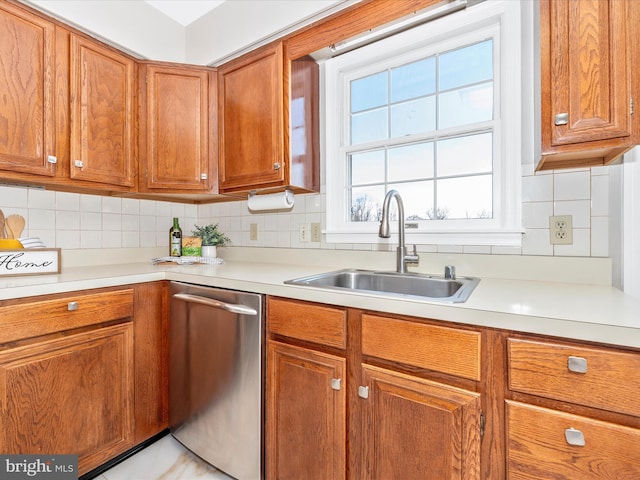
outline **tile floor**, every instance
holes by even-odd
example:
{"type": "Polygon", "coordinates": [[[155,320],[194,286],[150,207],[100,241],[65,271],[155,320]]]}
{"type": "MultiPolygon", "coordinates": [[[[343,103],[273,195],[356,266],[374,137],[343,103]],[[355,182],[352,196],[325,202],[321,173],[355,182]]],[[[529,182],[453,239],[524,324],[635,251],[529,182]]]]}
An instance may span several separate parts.
{"type": "Polygon", "coordinates": [[[188,451],[177,441],[171,435],[167,435],[143,450],[119,464],[113,467],[93,480],[233,480],[232,478],[219,471],[188,451]]]}

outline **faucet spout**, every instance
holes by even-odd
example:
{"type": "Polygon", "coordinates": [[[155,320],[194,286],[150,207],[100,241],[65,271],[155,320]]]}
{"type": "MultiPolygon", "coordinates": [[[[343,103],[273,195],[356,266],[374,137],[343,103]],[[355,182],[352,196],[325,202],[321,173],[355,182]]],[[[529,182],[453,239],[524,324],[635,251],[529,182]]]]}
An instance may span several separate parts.
{"type": "Polygon", "coordinates": [[[396,269],[398,273],[407,273],[407,264],[419,265],[419,258],[417,254],[415,244],[413,248],[413,253],[408,255],[406,252],[404,222],[404,208],[402,199],[398,191],[394,190],[390,190],[386,195],[383,202],[382,216],[379,231],[379,237],[384,238],[390,238],[389,214],[391,198],[395,198],[398,208],[398,218],[399,224],[398,228],[399,238],[399,244],[397,248],[397,262],[396,269]]]}

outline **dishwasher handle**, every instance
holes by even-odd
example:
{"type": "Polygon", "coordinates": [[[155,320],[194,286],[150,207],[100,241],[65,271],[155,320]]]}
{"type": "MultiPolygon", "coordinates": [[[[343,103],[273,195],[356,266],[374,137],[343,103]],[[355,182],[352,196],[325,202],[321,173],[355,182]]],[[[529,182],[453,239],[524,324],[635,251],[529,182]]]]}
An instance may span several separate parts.
{"type": "Polygon", "coordinates": [[[257,315],[258,313],[255,309],[243,305],[227,303],[210,298],[191,294],[181,293],[176,293],[172,297],[187,302],[200,304],[228,311],[233,313],[249,315],[257,315]]]}

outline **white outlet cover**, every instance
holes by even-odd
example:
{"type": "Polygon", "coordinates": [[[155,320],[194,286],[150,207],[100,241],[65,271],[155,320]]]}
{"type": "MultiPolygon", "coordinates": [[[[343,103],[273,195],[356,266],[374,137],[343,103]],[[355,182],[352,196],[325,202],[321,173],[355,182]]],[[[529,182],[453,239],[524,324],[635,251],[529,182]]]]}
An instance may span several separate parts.
{"type": "Polygon", "coordinates": [[[572,215],[562,215],[558,216],[549,216],[550,243],[553,245],[569,245],[573,244],[573,238],[572,215]]]}

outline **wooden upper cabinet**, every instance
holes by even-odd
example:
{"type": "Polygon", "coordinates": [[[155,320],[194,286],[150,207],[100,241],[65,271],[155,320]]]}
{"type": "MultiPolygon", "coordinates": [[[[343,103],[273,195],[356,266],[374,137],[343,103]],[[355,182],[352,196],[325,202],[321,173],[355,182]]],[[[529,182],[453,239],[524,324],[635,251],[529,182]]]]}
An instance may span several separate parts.
{"type": "Polygon", "coordinates": [[[220,158],[219,171],[221,192],[255,188],[261,186],[279,185],[283,183],[285,178],[285,169],[283,163],[284,152],[283,75],[283,56],[281,43],[254,51],[219,68],[219,82],[220,158]]]}
{"type": "Polygon", "coordinates": [[[70,59],[71,134],[70,147],[70,178],[95,183],[106,184],[112,189],[129,191],[134,184],[136,165],[134,152],[135,118],[135,83],[136,77],[134,60],[100,43],[72,34],[70,48],[70,59]]]}
{"type": "Polygon", "coordinates": [[[629,0],[540,0],[541,64],[541,87],[542,157],[537,169],[603,165],[613,160],[637,143],[637,134],[634,130],[632,108],[634,83],[632,70],[634,50],[631,31],[637,8],[629,0]]]}
{"type": "Polygon", "coordinates": [[[49,162],[48,157],[56,155],[55,144],[53,100],[54,95],[55,41],[55,28],[53,24],[39,17],[3,1],[0,5],[0,169],[9,171],[49,176],[55,176],[55,163],[49,162]]]}
{"type": "Polygon", "coordinates": [[[138,189],[142,192],[158,191],[180,193],[217,193],[217,80],[215,70],[202,67],[193,67],[169,64],[148,64],[142,63],[139,72],[140,93],[139,130],[139,162],[140,176],[138,189]]]}
{"type": "Polygon", "coordinates": [[[318,65],[312,61],[283,61],[283,43],[277,43],[256,50],[220,67],[218,74],[219,96],[219,176],[221,193],[238,192],[291,186],[306,192],[319,190],[319,160],[317,155],[318,65]]]}

